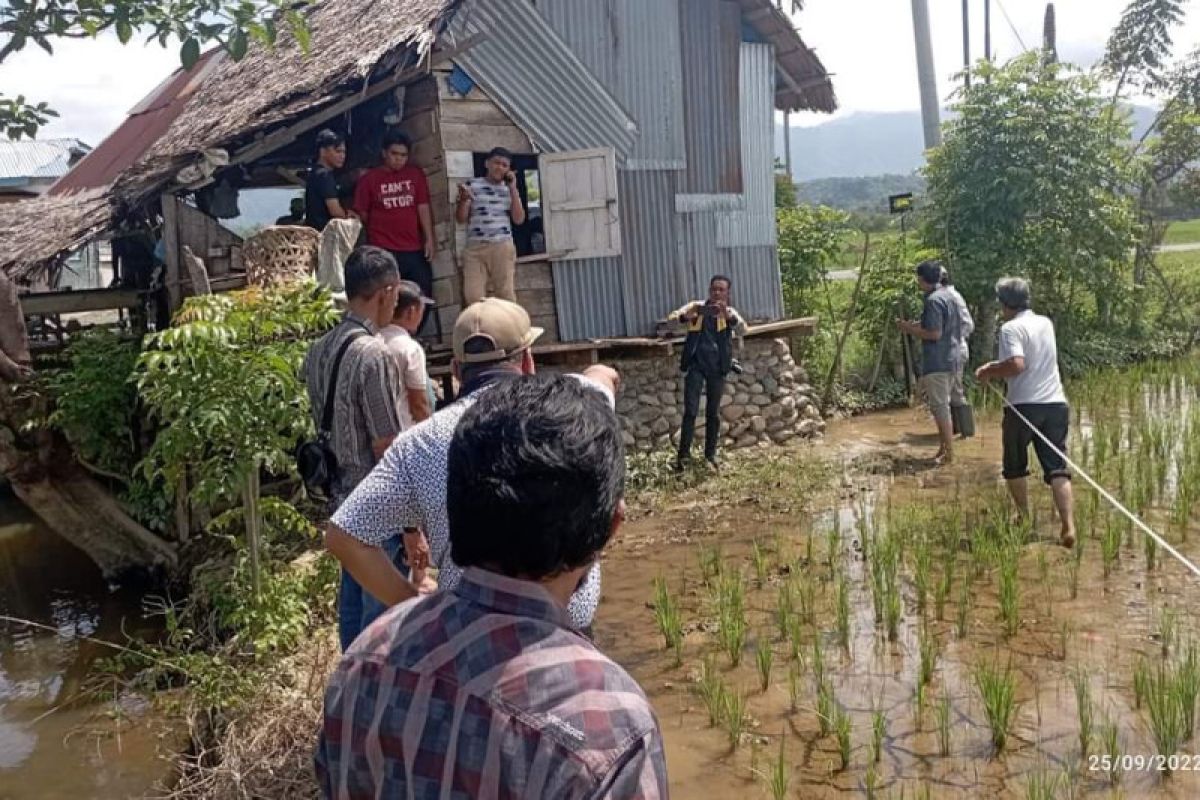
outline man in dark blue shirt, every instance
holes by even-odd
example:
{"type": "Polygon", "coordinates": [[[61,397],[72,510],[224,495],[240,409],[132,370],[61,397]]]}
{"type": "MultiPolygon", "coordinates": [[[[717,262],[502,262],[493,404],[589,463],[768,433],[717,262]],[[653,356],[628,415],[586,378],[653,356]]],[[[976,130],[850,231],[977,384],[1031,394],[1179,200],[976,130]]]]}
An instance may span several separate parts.
{"type": "Polygon", "coordinates": [[[921,340],[922,348],[920,387],[937,426],[940,445],[934,461],[939,464],[949,464],[952,460],[953,427],[950,409],[950,397],[955,374],[955,349],[959,340],[959,314],[953,299],[940,285],[942,267],[937,261],[925,261],[916,268],[917,282],[925,296],[921,322],[896,320],[900,330],[921,340]]]}

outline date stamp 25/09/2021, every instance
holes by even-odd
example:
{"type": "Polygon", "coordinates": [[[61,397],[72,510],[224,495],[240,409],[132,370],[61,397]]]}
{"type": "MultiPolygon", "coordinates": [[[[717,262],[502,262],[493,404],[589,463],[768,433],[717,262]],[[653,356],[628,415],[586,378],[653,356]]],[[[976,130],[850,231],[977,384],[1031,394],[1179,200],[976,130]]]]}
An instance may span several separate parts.
{"type": "Polygon", "coordinates": [[[1147,755],[1137,754],[1123,754],[1116,756],[1105,754],[1093,754],[1088,756],[1088,770],[1095,772],[1157,772],[1200,771],[1200,754],[1174,754],[1169,756],[1158,754],[1147,755]]]}

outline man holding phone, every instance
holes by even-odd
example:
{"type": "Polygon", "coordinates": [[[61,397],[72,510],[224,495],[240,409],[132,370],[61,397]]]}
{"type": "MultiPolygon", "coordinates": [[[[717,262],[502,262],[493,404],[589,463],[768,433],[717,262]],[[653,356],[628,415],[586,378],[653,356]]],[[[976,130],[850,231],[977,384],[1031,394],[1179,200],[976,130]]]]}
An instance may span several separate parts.
{"type": "Polygon", "coordinates": [[[486,175],[459,186],[456,213],[456,222],[467,226],[467,244],[463,261],[463,289],[465,306],[485,299],[489,282],[493,288],[493,296],[516,303],[514,282],[516,251],[512,236],[512,226],[524,224],[526,212],[517,189],[511,153],[503,148],[493,148],[485,161],[486,175]]]}

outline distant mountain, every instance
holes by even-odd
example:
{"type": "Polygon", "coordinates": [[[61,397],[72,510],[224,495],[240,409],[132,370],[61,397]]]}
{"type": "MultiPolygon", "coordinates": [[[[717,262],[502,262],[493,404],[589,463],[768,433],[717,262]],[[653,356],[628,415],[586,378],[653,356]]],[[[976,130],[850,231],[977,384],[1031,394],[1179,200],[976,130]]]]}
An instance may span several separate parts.
{"type": "MultiPolygon", "coordinates": [[[[923,165],[923,128],[919,111],[882,113],[868,112],[852,114],[817,126],[803,128],[793,127],[791,138],[794,181],[801,182],[824,178],[911,174],[923,165]]],[[[1134,115],[1135,137],[1140,137],[1153,121],[1156,110],[1145,105],[1132,108],[1134,115]]],[[[783,159],[783,126],[778,124],[776,132],[776,154],[783,159]]]]}
{"type": "Polygon", "coordinates": [[[917,174],[904,175],[891,174],[879,176],[824,178],[798,183],[796,187],[798,200],[803,203],[829,206],[849,211],[887,212],[887,198],[894,194],[912,193],[920,197],[925,191],[925,180],[917,174]]]}

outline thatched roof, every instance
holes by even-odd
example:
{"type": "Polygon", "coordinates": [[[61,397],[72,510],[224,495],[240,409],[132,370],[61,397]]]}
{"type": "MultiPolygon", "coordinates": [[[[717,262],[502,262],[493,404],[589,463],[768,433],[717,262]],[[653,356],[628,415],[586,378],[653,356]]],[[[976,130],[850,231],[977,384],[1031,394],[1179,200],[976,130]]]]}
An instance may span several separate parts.
{"type": "Polygon", "coordinates": [[[19,282],[29,281],[42,269],[44,264],[62,254],[76,250],[110,226],[112,213],[109,197],[104,190],[90,190],[70,195],[48,195],[0,205],[0,268],[11,278],[19,282]]]}
{"type": "Polygon", "coordinates": [[[306,53],[289,34],[282,33],[274,50],[255,46],[242,60],[222,59],[188,102],[187,106],[142,160],[117,183],[123,194],[158,186],[199,152],[213,148],[230,148],[277,124],[289,122],[342,99],[346,90],[359,89],[372,73],[386,71],[398,64],[411,47],[423,56],[436,40],[436,32],[463,0],[335,0],[318,4],[309,16],[310,48],[306,53]]]}

